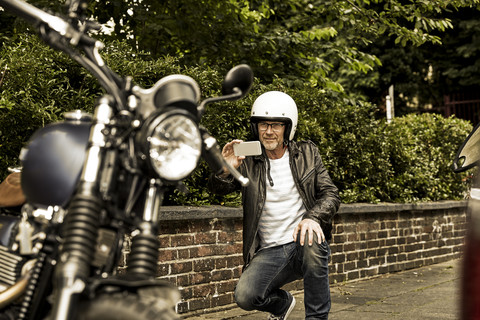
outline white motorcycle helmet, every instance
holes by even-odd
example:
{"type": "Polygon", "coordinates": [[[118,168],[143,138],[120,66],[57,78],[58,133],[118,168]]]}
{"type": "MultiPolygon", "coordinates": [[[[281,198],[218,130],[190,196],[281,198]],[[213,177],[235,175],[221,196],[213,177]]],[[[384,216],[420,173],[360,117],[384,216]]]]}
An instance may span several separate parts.
{"type": "Polygon", "coordinates": [[[255,139],[259,138],[257,123],[263,120],[272,121],[281,121],[286,123],[284,141],[287,142],[292,140],[296,131],[298,119],[298,114],[296,102],[288,94],[278,91],[269,91],[259,96],[255,101],[252,107],[251,114],[251,129],[255,139]]]}

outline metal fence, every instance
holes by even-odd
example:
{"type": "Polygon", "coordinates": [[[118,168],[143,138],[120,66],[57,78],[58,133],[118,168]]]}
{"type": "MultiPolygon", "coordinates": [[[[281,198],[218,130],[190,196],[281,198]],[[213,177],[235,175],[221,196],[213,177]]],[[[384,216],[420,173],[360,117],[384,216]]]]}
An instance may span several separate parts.
{"type": "Polygon", "coordinates": [[[480,123],[480,92],[470,92],[466,93],[460,93],[448,95],[444,95],[444,115],[447,117],[454,115],[459,118],[471,121],[473,125],[480,123]]]}

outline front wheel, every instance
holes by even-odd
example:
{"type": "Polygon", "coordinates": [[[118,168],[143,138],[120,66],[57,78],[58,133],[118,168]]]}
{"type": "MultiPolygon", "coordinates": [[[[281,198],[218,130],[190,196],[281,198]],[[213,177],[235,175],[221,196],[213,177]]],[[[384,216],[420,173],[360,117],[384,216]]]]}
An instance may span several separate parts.
{"type": "Polygon", "coordinates": [[[80,320],[176,320],[181,318],[174,311],[175,306],[170,299],[166,299],[160,295],[158,297],[144,296],[128,292],[121,292],[123,293],[105,294],[97,296],[94,300],[87,302],[80,308],[77,319],[80,320]]]}

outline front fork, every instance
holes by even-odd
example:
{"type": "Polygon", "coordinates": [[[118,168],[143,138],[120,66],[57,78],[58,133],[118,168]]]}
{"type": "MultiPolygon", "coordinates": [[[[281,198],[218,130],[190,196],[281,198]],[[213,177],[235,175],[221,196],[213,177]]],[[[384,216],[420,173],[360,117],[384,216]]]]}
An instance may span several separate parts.
{"type": "Polygon", "coordinates": [[[79,294],[86,288],[86,281],[90,274],[90,264],[94,257],[97,238],[100,215],[102,207],[101,200],[98,195],[99,183],[99,178],[105,154],[107,143],[107,136],[106,131],[113,116],[113,100],[106,96],[100,99],[95,111],[92,128],[90,132],[89,143],[86,154],[86,158],[77,190],[68,208],[68,213],[63,224],[64,242],[59,257],[58,265],[55,271],[55,288],[57,296],[52,307],[52,320],[68,320],[73,313],[73,309],[77,305],[79,294]]]}
{"type": "Polygon", "coordinates": [[[159,217],[159,209],[163,200],[163,190],[160,183],[154,179],[150,179],[144,206],[143,218],[136,233],[132,239],[131,248],[127,263],[127,273],[141,278],[153,278],[156,276],[158,257],[158,249],[159,245],[157,236],[158,234],[157,225],[159,217]]]}

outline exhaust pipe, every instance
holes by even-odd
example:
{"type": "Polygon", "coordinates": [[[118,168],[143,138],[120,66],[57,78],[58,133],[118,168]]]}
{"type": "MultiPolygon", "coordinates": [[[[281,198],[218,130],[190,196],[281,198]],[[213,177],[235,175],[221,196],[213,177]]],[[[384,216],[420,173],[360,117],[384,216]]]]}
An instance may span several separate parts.
{"type": "Polygon", "coordinates": [[[4,291],[0,293],[0,309],[2,309],[18,299],[19,298],[25,293],[28,283],[30,275],[30,272],[29,272],[21,278],[15,284],[4,291]]]}

